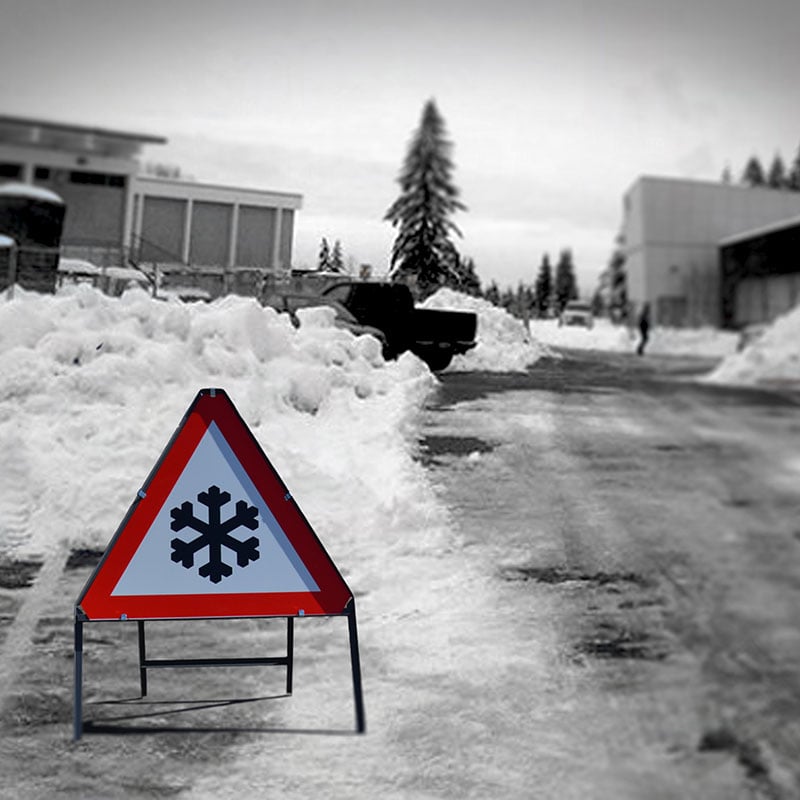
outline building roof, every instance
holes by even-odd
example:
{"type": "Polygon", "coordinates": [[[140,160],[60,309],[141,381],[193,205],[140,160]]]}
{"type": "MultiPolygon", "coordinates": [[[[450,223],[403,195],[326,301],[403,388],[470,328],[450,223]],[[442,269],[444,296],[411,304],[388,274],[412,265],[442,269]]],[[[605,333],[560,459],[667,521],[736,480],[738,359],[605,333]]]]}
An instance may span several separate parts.
{"type": "Polygon", "coordinates": [[[14,127],[32,129],[40,129],[60,133],[72,134],[138,142],[142,144],[164,144],[168,141],[165,137],[128,131],[113,130],[104,128],[30,118],[5,115],[0,115],[0,127],[14,127]]]}
{"type": "Polygon", "coordinates": [[[631,189],[641,183],[655,183],[676,185],[680,184],[692,187],[702,187],[721,191],[756,192],[771,192],[782,191],[769,186],[752,186],[740,183],[727,183],[720,180],[642,174],[635,179],[629,188],[631,189]]]}
{"type": "Polygon", "coordinates": [[[746,241],[757,237],[766,235],[800,225],[800,216],[795,216],[783,219],[752,229],[726,237],[719,241],[719,246],[726,246],[746,241]]]}

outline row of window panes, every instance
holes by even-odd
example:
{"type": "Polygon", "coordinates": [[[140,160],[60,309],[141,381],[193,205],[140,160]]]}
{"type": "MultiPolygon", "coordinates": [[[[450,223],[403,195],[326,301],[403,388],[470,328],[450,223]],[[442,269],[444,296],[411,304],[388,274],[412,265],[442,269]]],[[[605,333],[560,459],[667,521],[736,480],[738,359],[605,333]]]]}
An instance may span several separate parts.
{"type": "MultiPolygon", "coordinates": [[[[124,187],[126,178],[122,175],[73,171],[69,173],[69,182],[77,184],[106,185],[114,187],[124,187]]],[[[22,164],[0,163],[0,178],[20,178],[22,173],[22,164]]],[[[50,180],[52,170],[48,167],[36,166],[34,173],[35,180],[43,181],[50,180]]]]}

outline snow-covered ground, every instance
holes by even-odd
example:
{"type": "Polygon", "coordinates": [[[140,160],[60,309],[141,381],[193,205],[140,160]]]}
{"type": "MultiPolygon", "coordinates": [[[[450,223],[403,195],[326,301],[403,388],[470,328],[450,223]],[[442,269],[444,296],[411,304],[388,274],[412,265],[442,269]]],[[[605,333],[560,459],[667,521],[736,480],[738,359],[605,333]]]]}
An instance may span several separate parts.
{"type": "MultiPolygon", "coordinates": [[[[248,299],[231,296],[206,305],[152,300],[143,290],[131,290],[115,300],[86,285],[66,286],[55,297],[16,290],[13,298],[0,301],[0,476],[0,550],[45,551],[59,541],[91,546],[104,546],[198,390],[211,385],[225,388],[322,538],[339,552],[366,545],[355,541],[353,530],[397,531],[425,527],[433,547],[447,518],[429,485],[423,468],[414,459],[418,412],[437,381],[424,364],[410,353],[388,364],[382,359],[378,342],[334,327],[330,309],[302,310],[299,330],[285,317],[248,299]]],[[[557,346],[633,351],[635,340],[627,330],[599,320],[592,330],[559,327],[555,321],[532,321],[528,333],[522,323],[485,301],[442,290],[426,305],[474,310],[479,314],[479,346],[452,363],[450,370],[521,371],[557,346]]],[[[649,352],[726,356],[708,380],[731,383],[800,380],[800,310],[777,321],[762,339],[740,354],[735,352],[736,336],[712,331],[654,331],[649,352]]]]}
{"type": "MultiPolygon", "coordinates": [[[[523,369],[543,354],[553,355],[552,347],[628,352],[634,351],[638,342],[638,333],[635,329],[613,324],[605,318],[596,319],[591,329],[578,326],[561,326],[556,319],[530,319],[528,331],[521,321],[482,299],[472,297],[443,288],[421,305],[431,308],[447,308],[474,311],[479,314],[478,346],[471,352],[454,360],[452,369],[464,369],[504,371],[514,368],[523,369]]],[[[710,357],[724,357],[736,351],[739,335],[729,332],[724,332],[708,327],[697,329],[680,329],[655,327],[651,332],[647,353],[657,355],[694,355],[710,357]]]]}

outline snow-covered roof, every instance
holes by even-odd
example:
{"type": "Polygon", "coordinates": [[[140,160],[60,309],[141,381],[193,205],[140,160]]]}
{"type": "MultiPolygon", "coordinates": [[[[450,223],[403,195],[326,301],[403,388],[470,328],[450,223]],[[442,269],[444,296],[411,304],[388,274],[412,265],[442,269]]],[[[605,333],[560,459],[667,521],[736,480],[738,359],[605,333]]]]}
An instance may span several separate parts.
{"type": "Polygon", "coordinates": [[[123,280],[132,280],[144,283],[148,283],[148,277],[143,273],[137,269],[124,267],[108,267],[105,274],[111,278],[123,280]]]}
{"type": "Polygon", "coordinates": [[[0,185],[0,196],[9,196],[26,197],[52,203],[63,204],[62,198],[54,192],[44,188],[18,182],[11,182],[0,185]]]}
{"type": "Polygon", "coordinates": [[[100,275],[102,271],[100,267],[88,261],[82,259],[68,258],[60,258],[58,268],[59,272],[72,274],[95,275],[100,275]]]}

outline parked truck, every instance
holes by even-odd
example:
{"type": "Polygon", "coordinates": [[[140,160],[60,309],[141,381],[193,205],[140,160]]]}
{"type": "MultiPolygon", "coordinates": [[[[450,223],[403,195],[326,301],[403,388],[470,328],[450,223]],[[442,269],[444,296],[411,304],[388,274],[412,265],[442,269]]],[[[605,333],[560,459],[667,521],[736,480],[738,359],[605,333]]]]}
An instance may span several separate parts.
{"type": "Polygon", "coordinates": [[[265,302],[279,310],[287,312],[294,317],[297,310],[312,305],[328,305],[335,310],[337,324],[358,333],[370,333],[380,340],[385,358],[395,358],[403,352],[411,351],[426,362],[432,370],[439,371],[448,366],[455,355],[466,353],[476,345],[477,315],[471,312],[416,308],[410,289],[406,285],[381,282],[339,281],[321,290],[301,291],[294,285],[292,293],[276,291],[270,292],[265,302]]]}
{"type": "Polygon", "coordinates": [[[426,309],[416,307],[410,290],[405,284],[354,281],[339,283],[323,290],[322,298],[340,302],[361,325],[375,327],[385,335],[385,354],[389,359],[409,350],[425,361],[433,371],[441,370],[448,366],[455,355],[466,353],[476,345],[477,318],[476,313],[454,310],[426,309]]]}

